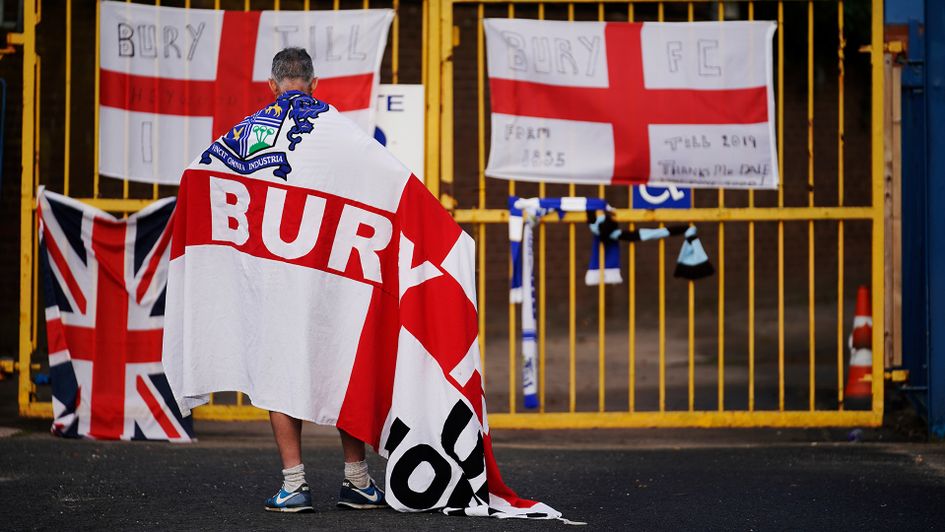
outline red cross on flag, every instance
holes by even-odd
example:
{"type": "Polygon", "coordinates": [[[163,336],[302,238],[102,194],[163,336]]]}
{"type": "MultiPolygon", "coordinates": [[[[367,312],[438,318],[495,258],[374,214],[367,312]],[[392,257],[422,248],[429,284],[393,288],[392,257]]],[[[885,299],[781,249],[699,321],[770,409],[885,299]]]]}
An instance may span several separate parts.
{"type": "Polygon", "coordinates": [[[777,188],[779,179],[775,153],[772,39],[777,24],[770,22],[622,23],[489,19],[485,21],[492,112],[491,149],[486,174],[494,178],[571,183],[680,185],[711,188],[777,188]]]}
{"type": "Polygon", "coordinates": [[[291,46],[305,47],[313,58],[318,85],[314,96],[336,107],[368,132],[374,132],[374,103],[380,79],[379,72],[394,11],[386,9],[329,11],[231,11],[159,7],[107,1],[100,3],[100,171],[103,175],[140,181],[177,184],[183,171],[212,141],[248,115],[274,100],[268,85],[272,59],[279,50],[291,46]]]}

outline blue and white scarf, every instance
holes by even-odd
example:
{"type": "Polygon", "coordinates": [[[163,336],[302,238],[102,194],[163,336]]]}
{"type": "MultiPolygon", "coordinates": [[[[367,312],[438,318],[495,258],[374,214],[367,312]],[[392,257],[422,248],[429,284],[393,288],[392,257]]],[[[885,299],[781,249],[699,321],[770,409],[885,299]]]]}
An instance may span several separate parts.
{"type": "Polygon", "coordinates": [[[674,276],[694,280],[711,275],[714,271],[697,236],[695,226],[677,225],[654,229],[643,228],[631,231],[620,229],[607,214],[595,215],[598,210],[607,213],[614,211],[604,199],[580,197],[540,198],[523,198],[511,195],[508,200],[509,216],[509,236],[512,267],[510,295],[510,303],[521,303],[522,353],[523,362],[522,373],[524,407],[534,408],[538,407],[537,388],[537,340],[533,229],[546,214],[557,213],[562,218],[566,212],[588,212],[588,226],[593,235],[590,257],[584,283],[589,286],[622,283],[619,241],[649,241],[680,235],[685,235],[674,276]],[[600,263],[601,246],[603,249],[603,269],[600,263]]]}

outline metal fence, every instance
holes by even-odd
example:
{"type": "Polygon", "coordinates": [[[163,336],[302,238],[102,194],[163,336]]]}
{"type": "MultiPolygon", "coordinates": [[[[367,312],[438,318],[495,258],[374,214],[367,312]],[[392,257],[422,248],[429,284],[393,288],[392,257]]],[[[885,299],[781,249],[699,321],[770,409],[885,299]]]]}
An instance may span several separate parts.
{"type": "MultiPolygon", "coordinates": [[[[384,76],[396,84],[402,66],[413,61],[427,96],[425,176],[428,186],[477,240],[480,341],[493,427],[554,428],[684,426],[807,426],[880,425],[883,411],[883,59],[882,1],[874,0],[863,24],[868,24],[868,62],[846,58],[844,1],[657,2],[425,0],[420,4],[395,0],[390,5],[401,14],[394,22],[384,76]],[[639,20],[777,19],[776,82],[778,149],[782,183],[778,191],[698,191],[692,210],[632,210],[627,188],[486,181],[488,86],[485,76],[483,18],[496,16],[574,20],[639,20]],[[536,268],[538,292],[539,409],[525,412],[518,389],[516,311],[501,295],[508,284],[505,197],[515,195],[598,195],[617,207],[617,221],[636,225],[694,222],[711,238],[717,277],[707,289],[698,283],[667,287],[666,243],[630,245],[626,255],[626,287],[577,288],[581,216],[570,215],[539,225],[536,268]],[[872,289],[873,339],[872,398],[865,410],[851,410],[844,396],[845,354],[853,287],[848,279],[851,259],[862,263],[872,289]],[[847,131],[845,78],[857,76],[864,132],[847,131]],[[829,18],[832,45],[816,48],[815,23],[821,24],[829,18]],[[769,299],[758,298],[758,271],[770,266],[769,299]],[[829,315],[830,347],[816,337],[825,313],[829,315]],[[793,304],[805,289],[806,329],[793,304]],[[814,161],[826,149],[833,161],[826,171],[814,161]],[[409,50],[400,43],[402,30],[417,36],[409,50]],[[759,349],[762,320],[772,341],[759,349]],[[847,181],[846,160],[863,170],[847,181]],[[735,321],[743,331],[736,341],[730,333],[735,321]],[[814,109],[828,109],[829,120],[821,120],[814,109]],[[762,233],[777,245],[760,247],[762,233]],[[796,125],[785,137],[785,117],[796,125]],[[801,96],[787,109],[788,93],[801,96]],[[418,16],[403,17],[404,10],[412,7],[418,16]]],[[[39,362],[34,194],[40,180],[40,79],[44,73],[36,47],[40,10],[26,7],[24,33],[14,39],[24,50],[23,158],[21,232],[20,368],[39,362]]],[[[71,177],[72,73],[94,67],[95,92],[84,94],[82,105],[98,110],[98,64],[72,65],[73,27],[72,1],[65,4],[65,88],[62,191],[107,211],[132,212],[175,188],[99,181],[97,157],[81,176],[71,177]],[[79,179],[91,197],[75,193],[79,179]]],[[[235,395],[194,411],[200,419],[253,419],[265,416],[235,395]]],[[[19,402],[22,415],[50,416],[51,404],[38,399],[28,371],[21,371],[19,402]]],[[[270,2],[264,6],[244,1],[243,9],[369,7],[376,3],[270,2]]],[[[99,152],[96,123],[93,153],[99,152]]]]}

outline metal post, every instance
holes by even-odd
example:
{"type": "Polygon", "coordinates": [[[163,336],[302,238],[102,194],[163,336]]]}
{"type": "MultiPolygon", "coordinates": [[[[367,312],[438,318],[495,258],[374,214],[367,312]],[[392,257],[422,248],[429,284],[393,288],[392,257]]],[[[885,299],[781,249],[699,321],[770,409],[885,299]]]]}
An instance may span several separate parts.
{"type": "Polygon", "coordinates": [[[906,62],[902,69],[902,153],[902,246],[903,268],[902,297],[902,359],[903,367],[909,371],[909,388],[914,391],[923,391],[927,385],[928,319],[926,280],[927,249],[926,244],[927,207],[926,202],[927,180],[925,162],[926,121],[924,80],[925,34],[920,21],[914,19],[909,22],[909,48],[906,62]]]}
{"type": "Polygon", "coordinates": [[[20,221],[20,294],[19,331],[19,389],[18,398],[20,414],[26,416],[32,414],[31,405],[31,374],[30,367],[32,352],[31,345],[33,262],[32,252],[34,233],[34,218],[33,214],[34,194],[33,185],[36,160],[34,137],[36,101],[35,96],[36,52],[35,39],[36,12],[34,2],[26,2],[23,18],[23,31],[20,43],[23,47],[23,85],[21,158],[22,172],[21,176],[20,221]]]}

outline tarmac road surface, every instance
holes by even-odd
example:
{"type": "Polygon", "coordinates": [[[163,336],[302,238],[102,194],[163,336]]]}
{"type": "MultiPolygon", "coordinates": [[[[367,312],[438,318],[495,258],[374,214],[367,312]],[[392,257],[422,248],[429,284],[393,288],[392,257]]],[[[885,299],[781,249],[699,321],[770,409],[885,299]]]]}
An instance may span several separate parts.
{"type": "MultiPolygon", "coordinates": [[[[721,431],[495,431],[496,456],[506,482],[522,496],[544,500],[572,520],[588,522],[585,528],[557,522],[454,517],[437,514],[400,514],[389,510],[347,511],[334,508],[342,473],[340,447],[333,429],[306,427],[304,459],[317,513],[286,515],[263,512],[263,502],[281,483],[277,453],[266,423],[199,423],[197,444],[177,444],[60,440],[42,432],[45,421],[14,422],[16,430],[0,431],[0,529],[217,530],[571,530],[945,530],[945,449],[943,445],[902,441],[884,431],[865,431],[861,443],[848,443],[846,431],[756,429],[721,431]]],[[[375,456],[370,459],[373,476],[383,480],[383,461],[375,456]]]]}

